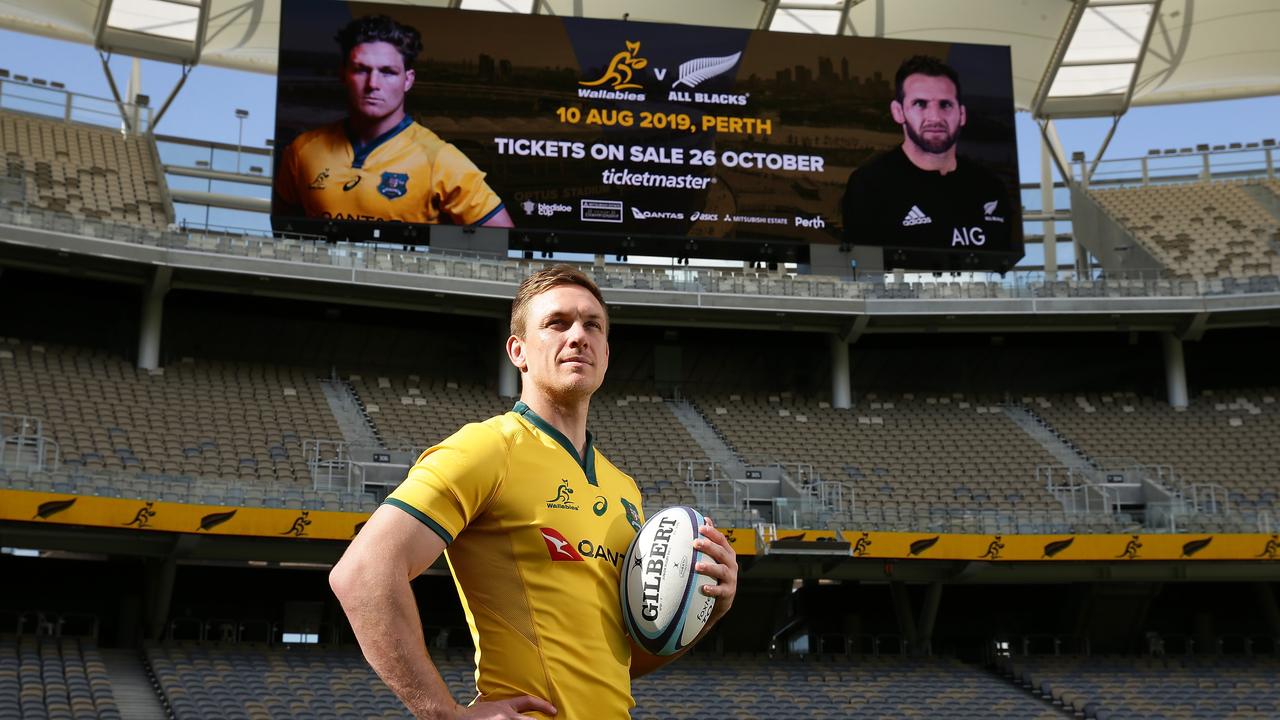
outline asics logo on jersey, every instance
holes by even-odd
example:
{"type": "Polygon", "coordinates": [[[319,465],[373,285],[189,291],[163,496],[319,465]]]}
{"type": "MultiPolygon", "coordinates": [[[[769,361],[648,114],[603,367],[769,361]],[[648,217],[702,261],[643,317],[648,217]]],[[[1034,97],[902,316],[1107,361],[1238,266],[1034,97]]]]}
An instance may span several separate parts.
{"type": "Polygon", "coordinates": [[[359,175],[344,184],[343,187],[344,192],[349,191],[355,188],[362,180],[362,176],[359,175]]]}
{"type": "Polygon", "coordinates": [[[904,218],[902,222],[902,226],[907,227],[919,225],[930,224],[933,220],[927,215],[917,206],[913,205],[910,210],[904,218]]]}
{"type": "Polygon", "coordinates": [[[540,528],[541,535],[547,547],[551,560],[556,561],[583,561],[582,556],[573,548],[571,544],[563,535],[553,528],[540,528]]]}

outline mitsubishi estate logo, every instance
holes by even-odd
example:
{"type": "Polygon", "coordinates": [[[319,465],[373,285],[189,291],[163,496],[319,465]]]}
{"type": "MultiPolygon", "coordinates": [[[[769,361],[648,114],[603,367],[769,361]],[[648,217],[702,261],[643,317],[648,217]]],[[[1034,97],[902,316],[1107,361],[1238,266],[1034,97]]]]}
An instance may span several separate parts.
{"type": "Polygon", "coordinates": [[[598,87],[608,84],[610,89],[617,91],[642,89],[643,86],[634,81],[636,73],[648,65],[648,60],[639,56],[641,41],[625,41],[626,49],[615,54],[603,74],[597,79],[590,81],[579,81],[580,85],[586,87],[598,87]]]}

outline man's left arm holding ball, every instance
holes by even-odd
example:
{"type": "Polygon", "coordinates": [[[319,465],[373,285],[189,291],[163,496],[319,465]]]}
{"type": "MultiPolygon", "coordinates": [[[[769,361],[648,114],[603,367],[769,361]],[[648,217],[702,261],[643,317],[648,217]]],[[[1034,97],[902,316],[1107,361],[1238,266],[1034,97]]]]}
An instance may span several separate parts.
{"type": "Polygon", "coordinates": [[[633,679],[652,672],[684,654],[690,648],[705,637],[715,623],[727,613],[732,605],[736,592],[738,568],[735,551],[725,535],[716,528],[711,517],[705,517],[700,530],[701,537],[694,541],[694,547],[706,556],[695,566],[695,571],[714,578],[718,583],[701,586],[701,593],[717,599],[711,615],[696,641],[675,654],[664,656],[653,655],[632,641],[630,675],[633,679]]]}

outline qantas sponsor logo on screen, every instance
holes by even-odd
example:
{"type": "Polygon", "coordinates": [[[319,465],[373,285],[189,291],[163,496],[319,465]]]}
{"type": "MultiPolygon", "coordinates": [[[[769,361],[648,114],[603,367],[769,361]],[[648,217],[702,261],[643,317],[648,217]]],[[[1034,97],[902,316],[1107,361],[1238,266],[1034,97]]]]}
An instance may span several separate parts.
{"type": "Polygon", "coordinates": [[[684,220],[686,215],[682,212],[643,210],[633,206],[631,210],[634,219],[643,221],[652,219],[661,220],[684,220]]]}

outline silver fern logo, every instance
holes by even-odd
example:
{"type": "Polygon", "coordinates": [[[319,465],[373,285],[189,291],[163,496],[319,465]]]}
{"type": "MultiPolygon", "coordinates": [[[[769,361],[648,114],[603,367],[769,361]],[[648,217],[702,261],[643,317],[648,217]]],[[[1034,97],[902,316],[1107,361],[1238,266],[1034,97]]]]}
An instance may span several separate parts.
{"type": "Polygon", "coordinates": [[[678,69],[678,79],[672,84],[673,89],[682,86],[693,88],[697,87],[700,83],[725,73],[732,69],[738,62],[742,53],[737,52],[731,55],[720,57],[708,57],[692,59],[681,64],[678,69]]]}

